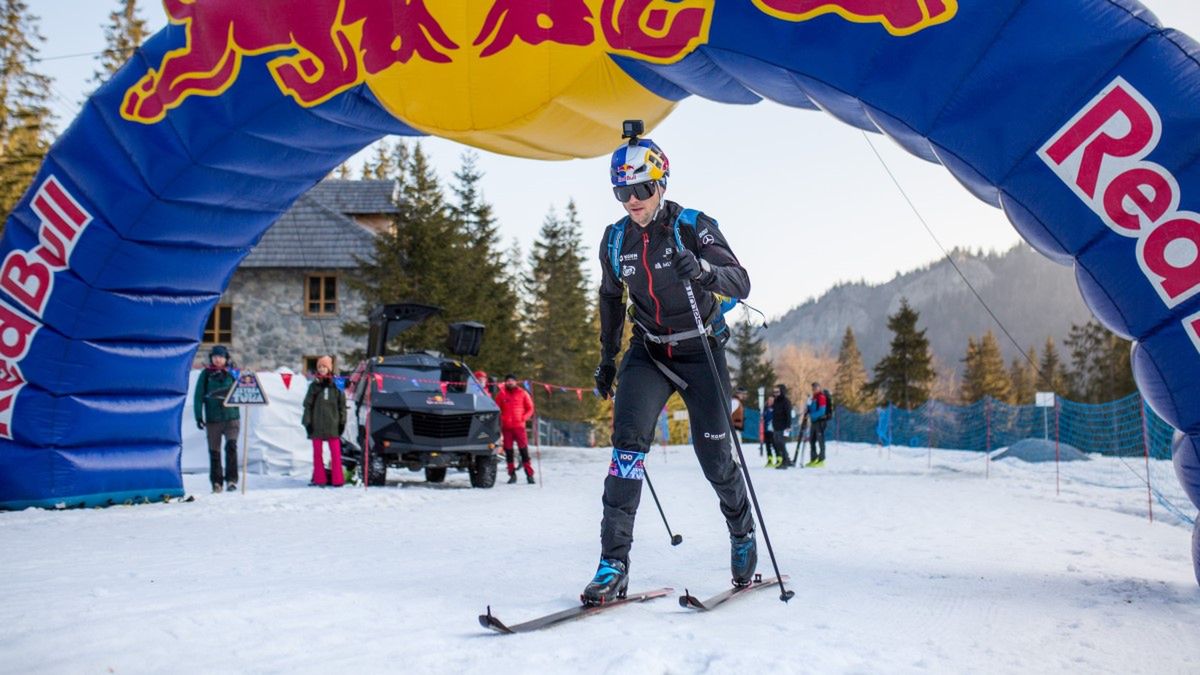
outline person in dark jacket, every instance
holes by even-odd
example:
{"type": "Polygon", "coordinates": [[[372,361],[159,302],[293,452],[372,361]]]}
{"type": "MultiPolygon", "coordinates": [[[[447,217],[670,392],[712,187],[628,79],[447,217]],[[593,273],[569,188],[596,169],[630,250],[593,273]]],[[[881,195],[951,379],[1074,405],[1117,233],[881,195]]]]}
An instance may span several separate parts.
{"type": "Polygon", "coordinates": [[[613,455],[604,485],[600,565],[581,596],[586,604],[604,603],[624,594],[627,584],[632,534],[645,476],[644,463],[660,412],[671,394],[678,391],[688,409],[695,452],[705,476],[716,492],[731,540],[731,570],[734,584],[750,584],[757,560],[753,520],[744,480],[732,457],[727,405],[731,394],[724,348],[729,332],[714,293],[740,299],[749,295],[750,279],[713,219],[664,199],[670,164],[662,151],[652,140],[635,138],[612,154],[611,173],[614,193],[628,215],[606,229],[600,244],[601,280],[599,294],[601,361],[595,372],[596,391],[604,398],[613,395],[613,380],[620,380],[614,399],[613,455]],[[632,337],[619,368],[616,364],[627,316],[633,321],[632,337]],[[687,292],[690,285],[706,328],[698,330],[687,292]],[[719,373],[715,379],[701,340],[708,341],[719,373]],[[622,295],[627,291],[630,304],[628,312],[622,295]]]}
{"type": "Polygon", "coordinates": [[[330,450],[330,484],[334,487],[341,487],[344,483],[340,440],[346,426],[347,410],[345,393],[337,387],[332,371],[333,361],[331,355],[318,358],[316,376],[310,384],[304,400],[302,423],[312,444],[313,454],[313,470],[311,484],[324,487],[327,483],[327,475],[323,455],[324,444],[328,443],[330,450]]]}
{"type": "Polygon", "coordinates": [[[812,382],[812,395],[807,405],[806,417],[810,420],[810,463],[806,466],[815,467],[823,466],[825,459],[825,433],[828,420],[828,414],[829,402],[828,397],[818,382],[812,382]]]}
{"type": "Polygon", "coordinates": [[[772,412],[772,425],[774,430],[773,445],[778,458],[778,463],[775,468],[780,469],[787,469],[795,461],[789,458],[786,446],[786,434],[791,425],[792,405],[788,397],[786,384],[776,384],[772,412]]]}
{"type": "Polygon", "coordinates": [[[764,406],[761,412],[761,416],[763,427],[763,445],[765,445],[767,456],[766,468],[772,468],[777,466],[777,458],[775,454],[773,440],[773,408],[774,398],[773,394],[767,394],[764,406]]]}
{"type": "Polygon", "coordinates": [[[210,480],[214,494],[221,492],[224,486],[225,491],[235,491],[238,478],[238,456],[237,441],[240,428],[240,415],[238,407],[226,407],[223,402],[235,382],[235,376],[229,371],[233,367],[228,350],[224,345],[216,345],[210,351],[209,364],[199,375],[194,396],[194,416],[198,428],[206,431],[210,463],[210,480]],[[225,438],[225,466],[222,474],[221,438],[225,438]]]}

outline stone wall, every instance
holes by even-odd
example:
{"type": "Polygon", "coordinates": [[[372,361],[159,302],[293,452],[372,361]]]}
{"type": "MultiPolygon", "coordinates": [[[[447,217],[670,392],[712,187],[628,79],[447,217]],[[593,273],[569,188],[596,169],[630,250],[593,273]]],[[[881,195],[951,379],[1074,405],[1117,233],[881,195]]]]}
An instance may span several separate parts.
{"type": "MultiPolygon", "coordinates": [[[[341,354],[357,349],[365,349],[365,338],[350,338],[342,334],[342,324],[348,321],[366,319],[362,300],[346,283],[345,274],[334,271],[287,269],[239,268],[221,299],[221,304],[232,304],[232,344],[228,346],[238,366],[270,371],[282,366],[301,373],[305,356],[333,353],[338,371],[348,369],[354,365],[342,362],[341,354]],[[326,317],[306,316],[305,311],[305,276],[320,273],[338,273],[338,315],[326,317]]],[[[197,368],[205,365],[211,344],[203,343],[198,351],[194,363],[197,368]]]]}

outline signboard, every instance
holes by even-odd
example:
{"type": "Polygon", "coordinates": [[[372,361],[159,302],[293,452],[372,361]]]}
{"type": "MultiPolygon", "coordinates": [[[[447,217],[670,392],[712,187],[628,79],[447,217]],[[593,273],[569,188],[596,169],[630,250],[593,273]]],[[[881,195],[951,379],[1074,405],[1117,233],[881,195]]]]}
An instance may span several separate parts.
{"type": "Polygon", "coordinates": [[[263,405],[268,405],[269,401],[255,373],[250,371],[242,371],[227,395],[224,402],[225,407],[263,405]]]}
{"type": "Polygon", "coordinates": [[[1055,392],[1036,392],[1035,397],[1035,403],[1036,407],[1055,407],[1055,392]]]}

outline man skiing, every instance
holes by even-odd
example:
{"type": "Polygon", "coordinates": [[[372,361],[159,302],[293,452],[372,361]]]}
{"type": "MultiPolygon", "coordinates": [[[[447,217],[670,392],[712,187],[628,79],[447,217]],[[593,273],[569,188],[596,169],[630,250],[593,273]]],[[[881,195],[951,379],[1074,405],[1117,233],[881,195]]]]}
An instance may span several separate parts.
{"type": "Polygon", "coordinates": [[[584,604],[600,604],[623,596],[627,588],[632,534],[644,477],[644,459],[653,439],[656,421],[668,397],[677,390],[687,405],[697,459],[717,495],[731,538],[731,569],[734,585],[750,584],[757,562],[754,523],[743,477],[732,458],[727,407],[731,387],[723,347],[729,335],[716,294],[741,299],[749,295],[750,280],[712,218],[663,199],[670,170],[666,155],[651,139],[638,139],[639,128],[625,134],[631,140],[612,154],[611,177],[614,193],[628,215],[606,229],[600,247],[602,278],[599,293],[602,359],[594,374],[597,391],[604,398],[612,397],[614,379],[620,383],[614,398],[613,456],[604,486],[600,563],[595,575],[582,594],[584,604]],[[629,291],[632,337],[619,369],[616,362],[627,314],[622,291],[629,291]],[[684,285],[690,283],[707,328],[702,335],[698,329],[684,285]],[[715,381],[701,341],[709,341],[720,377],[715,381]]]}

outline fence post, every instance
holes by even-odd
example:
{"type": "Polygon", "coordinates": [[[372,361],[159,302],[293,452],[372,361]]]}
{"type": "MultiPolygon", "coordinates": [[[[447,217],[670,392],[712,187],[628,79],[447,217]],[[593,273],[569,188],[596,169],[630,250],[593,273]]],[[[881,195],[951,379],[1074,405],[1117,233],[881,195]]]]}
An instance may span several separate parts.
{"type": "Polygon", "coordinates": [[[1141,418],[1143,441],[1146,469],[1146,475],[1148,510],[1149,522],[1153,522],[1152,492],[1151,488],[1147,423],[1145,413],[1145,403],[1139,391],[1138,397],[1139,413],[1141,418]]]}
{"type": "Polygon", "coordinates": [[[990,478],[990,462],[991,440],[991,413],[990,398],[984,397],[985,408],[986,442],[985,449],[985,478],[990,478]]]}
{"type": "Polygon", "coordinates": [[[1060,400],[1057,394],[1055,394],[1056,430],[1055,450],[1056,482],[1056,495],[1061,495],[1060,480],[1060,400]]]}

